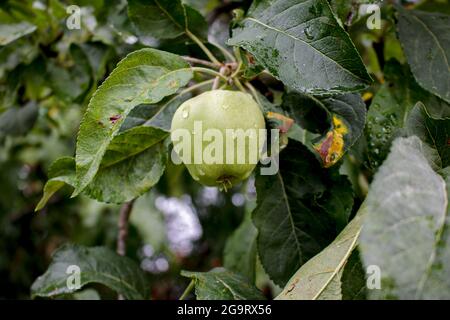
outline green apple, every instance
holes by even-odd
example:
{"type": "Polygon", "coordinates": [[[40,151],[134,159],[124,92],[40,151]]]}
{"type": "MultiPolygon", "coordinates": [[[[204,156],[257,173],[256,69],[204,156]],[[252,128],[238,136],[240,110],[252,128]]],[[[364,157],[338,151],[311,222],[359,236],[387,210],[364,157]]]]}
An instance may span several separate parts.
{"type": "Polygon", "coordinates": [[[207,186],[217,186],[222,189],[227,190],[233,185],[247,178],[251,174],[260,158],[261,150],[266,138],[264,117],[259,107],[250,94],[237,91],[213,90],[201,94],[186,101],[177,109],[172,120],[171,129],[171,136],[175,151],[187,168],[193,178],[200,183],[207,186]]]}

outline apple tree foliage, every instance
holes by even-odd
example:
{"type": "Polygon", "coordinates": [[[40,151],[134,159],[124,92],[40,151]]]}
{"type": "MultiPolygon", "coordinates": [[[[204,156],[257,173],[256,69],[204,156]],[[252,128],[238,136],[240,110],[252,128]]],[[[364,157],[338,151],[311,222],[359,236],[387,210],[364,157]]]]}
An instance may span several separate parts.
{"type": "MultiPolygon", "coordinates": [[[[60,0],[42,1],[7,1],[0,5],[0,125],[2,181],[7,181],[19,148],[35,154],[36,163],[44,161],[47,182],[36,187],[42,199],[33,203],[38,215],[55,206],[52,201],[92,199],[118,210],[118,205],[134,205],[130,219],[141,215],[136,228],[143,228],[147,220],[153,228],[146,240],[153,241],[164,227],[164,218],[146,215],[144,205],[152,206],[158,194],[177,197],[196,193],[201,187],[186,175],[185,167],[171,163],[170,123],[177,108],[188,99],[219,85],[223,89],[249,92],[262,109],[268,127],[281,130],[282,147],[279,154],[279,171],[274,175],[262,175],[259,166],[248,181],[235,187],[246,194],[245,209],[234,215],[230,195],[220,193],[222,213],[209,206],[204,214],[221,215],[220,221],[232,221],[233,227],[221,232],[225,225],[212,219],[201,220],[205,231],[214,233],[220,243],[217,261],[208,265],[182,264],[168,282],[179,281],[201,299],[450,299],[450,9],[447,1],[421,1],[406,5],[402,1],[382,2],[371,0],[346,1],[340,0],[265,0],[222,2],[213,0],[143,0],[113,1],[79,1],[81,28],[68,31],[66,3],[60,0]],[[370,27],[369,19],[380,18],[378,27],[370,27]],[[379,277],[379,286],[368,286],[375,276],[379,277]],[[370,4],[380,11],[365,11],[370,4]],[[35,145],[32,149],[23,149],[24,144],[35,145]]],[[[88,246],[94,242],[74,237],[54,250],[46,271],[31,284],[31,297],[75,297],[86,284],[102,284],[126,299],[151,299],[156,275],[149,275],[138,266],[136,256],[126,257],[113,251],[116,229],[106,243],[88,246]],[[67,287],[67,266],[80,266],[81,287],[67,287]]],[[[103,215],[96,219],[97,228],[107,228],[103,215]]]]}

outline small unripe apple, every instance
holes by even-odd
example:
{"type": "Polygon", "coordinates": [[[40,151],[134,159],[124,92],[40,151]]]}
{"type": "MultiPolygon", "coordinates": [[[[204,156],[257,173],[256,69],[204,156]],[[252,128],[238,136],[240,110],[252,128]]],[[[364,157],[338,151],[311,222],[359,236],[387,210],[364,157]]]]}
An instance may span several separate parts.
{"type": "Polygon", "coordinates": [[[236,183],[248,178],[258,162],[265,139],[265,123],[263,115],[259,107],[250,94],[237,91],[213,90],[201,94],[186,101],[177,109],[172,120],[171,131],[171,137],[174,144],[174,150],[186,166],[193,179],[206,186],[216,186],[226,190],[236,183]]]}

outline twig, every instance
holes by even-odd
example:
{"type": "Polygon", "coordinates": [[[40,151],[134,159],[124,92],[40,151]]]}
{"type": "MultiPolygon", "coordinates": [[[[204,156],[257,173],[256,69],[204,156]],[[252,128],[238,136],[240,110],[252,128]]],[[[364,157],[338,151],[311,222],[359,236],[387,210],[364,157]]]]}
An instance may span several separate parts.
{"type": "Polygon", "coordinates": [[[122,205],[120,212],[118,226],[117,249],[117,253],[122,256],[124,256],[126,252],[126,242],[128,234],[128,223],[129,217],[133,208],[134,200],[132,200],[122,205]]]}
{"type": "Polygon", "coordinates": [[[217,43],[213,42],[210,41],[210,44],[214,46],[220,50],[224,56],[226,58],[231,62],[235,62],[236,60],[236,58],[224,47],[217,43]]]}
{"type": "MultiPolygon", "coordinates": [[[[120,256],[124,256],[126,252],[126,244],[128,233],[128,222],[133,206],[135,200],[134,199],[122,205],[119,215],[118,227],[117,248],[117,252],[120,256]]],[[[118,300],[125,300],[122,294],[118,294],[118,300]]]]}
{"type": "Polygon", "coordinates": [[[251,83],[247,82],[246,81],[245,85],[250,91],[251,93],[254,97],[257,103],[262,107],[264,106],[259,98],[257,91],[255,88],[251,83]]]}
{"type": "Polygon", "coordinates": [[[212,87],[212,90],[217,90],[219,88],[220,82],[220,77],[216,77],[214,80],[212,87]]]}
{"type": "Polygon", "coordinates": [[[210,68],[219,69],[220,69],[221,65],[205,60],[192,57],[188,56],[183,56],[182,58],[188,62],[192,64],[198,64],[210,67],[210,68]]]}
{"type": "Polygon", "coordinates": [[[193,280],[192,279],[188,286],[183,293],[179,299],[180,300],[184,300],[187,296],[192,290],[195,286],[195,281],[193,280]]]}
{"type": "Polygon", "coordinates": [[[205,81],[197,83],[183,90],[178,94],[182,95],[188,93],[202,87],[207,85],[213,83],[214,79],[210,79],[205,81]]]}
{"type": "Polygon", "coordinates": [[[186,30],[186,34],[197,44],[208,57],[213,63],[221,65],[219,61],[213,54],[203,43],[200,39],[199,39],[193,34],[188,30],[186,30]]]}
{"type": "Polygon", "coordinates": [[[216,77],[220,77],[226,81],[228,80],[227,77],[226,77],[218,72],[207,68],[197,67],[191,67],[191,70],[194,72],[198,72],[211,75],[216,77]]]}
{"type": "MultiPolygon", "coordinates": [[[[212,90],[217,90],[220,84],[220,78],[222,77],[217,76],[214,80],[212,88],[212,90]]],[[[227,67],[226,65],[221,67],[219,73],[225,77],[228,71],[228,65],[227,67]]]]}
{"type": "Polygon", "coordinates": [[[245,93],[247,93],[247,92],[238,78],[233,78],[234,83],[239,90],[245,93]]]}

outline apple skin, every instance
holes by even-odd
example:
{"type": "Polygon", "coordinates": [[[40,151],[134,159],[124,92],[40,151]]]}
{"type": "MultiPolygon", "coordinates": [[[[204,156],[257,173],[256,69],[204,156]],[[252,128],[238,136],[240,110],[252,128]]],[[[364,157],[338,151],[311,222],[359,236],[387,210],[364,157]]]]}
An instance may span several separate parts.
{"type": "MultiPolygon", "coordinates": [[[[260,129],[266,129],[264,117],[258,105],[250,94],[238,91],[218,90],[211,90],[203,93],[186,101],[178,108],[173,117],[171,126],[172,140],[174,144],[174,150],[186,166],[193,179],[206,186],[215,186],[227,190],[237,183],[248,178],[254,169],[260,157],[260,149],[257,153],[257,161],[249,161],[249,139],[245,139],[245,144],[234,143],[234,160],[226,161],[226,129],[240,129],[244,130],[253,129],[257,135],[260,129]],[[193,142],[195,138],[194,122],[197,123],[197,132],[199,120],[201,122],[203,135],[208,129],[215,129],[221,132],[223,139],[223,163],[194,163],[194,142],[192,146],[190,159],[183,159],[180,144],[174,140],[174,132],[178,129],[187,129],[193,142]],[[237,158],[238,151],[246,155],[244,163],[238,163],[237,158]]],[[[201,146],[202,153],[211,142],[202,139],[201,146]]],[[[259,140],[260,146],[264,141],[259,140]]]]}

